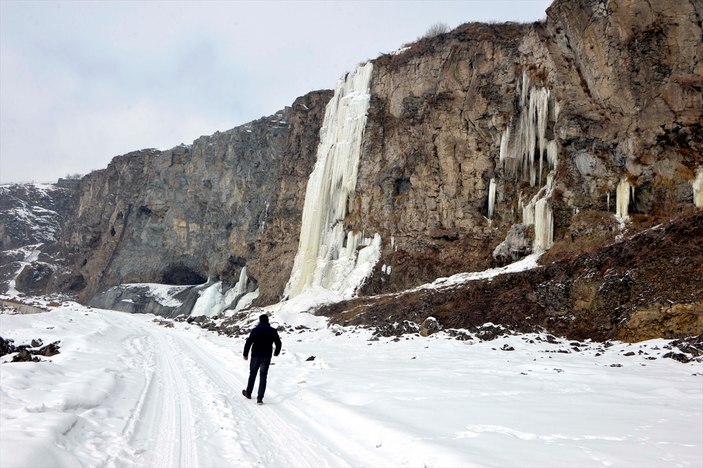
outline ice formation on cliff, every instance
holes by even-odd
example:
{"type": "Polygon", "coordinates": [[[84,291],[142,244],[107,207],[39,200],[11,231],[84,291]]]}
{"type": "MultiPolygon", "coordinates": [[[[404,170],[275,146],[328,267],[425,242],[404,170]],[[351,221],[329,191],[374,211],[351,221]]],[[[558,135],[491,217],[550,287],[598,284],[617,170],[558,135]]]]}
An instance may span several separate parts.
{"type": "Polygon", "coordinates": [[[696,207],[703,208],[703,166],[699,167],[696,178],[692,183],[693,195],[693,200],[696,207]]]}
{"type": "Polygon", "coordinates": [[[213,283],[200,292],[200,295],[193,306],[190,313],[191,316],[216,316],[226,309],[236,306],[234,310],[240,310],[250,305],[253,300],[258,297],[259,291],[258,289],[252,292],[247,292],[249,281],[246,270],[246,265],[241,269],[238,282],[231,288],[225,292],[223,290],[223,284],[221,281],[213,283]]]}
{"type": "Polygon", "coordinates": [[[499,160],[507,175],[529,182],[532,187],[542,183],[542,177],[545,167],[550,170],[556,166],[557,154],[556,142],[547,138],[547,131],[550,122],[555,122],[558,116],[559,107],[550,97],[550,92],[547,88],[530,86],[527,73],[523,72],[520,96],[520,110],[517,120],[511,122],[501,136],[500,153],[499,160]]]}
{"type": "Polygon", "coordinates": [[[291,275],[285,293],[285,297],[294,297],[310,286],[318,286],[351,296],[371,270],[380,257],[381,238],[377,235],[368,239],[360,232],[346,232],[344,224],[349,196],[355,191],[362,138],[366,122],[370,96],[370,85],[372,66],[370,62],[361,66],[338,82],[334,95],[326,107],[317,154],[317,160],[308,182],[302,218],[299,245],[291,275]]]}
{"type": "Polygon", "coordinates": [[[616,188],[616,216],[623,220],[629,219],[628,209],[631,197],[634,198],[634,188],[627,179],[623,177],[616,188]]]}
{"type": "MultiPolygon", "coordinates": [[[[553,215],[549,200],[552,195],[554,169],[557,164],[558,148],[556,140],[548,138],[554,134],[553,126],[559,115],[559,106],[550,95],[549,88],[531,86],[526,71],[523,72],[519,96],[520,108],[517,120],[511,121],[501,137],[499,161],[505,175],[528,183],[534,187],[542,184],[544,171],[548,170],[545,183],[531,200],[526,205],[520,200],[519,205],[522,209],[522,220],[525,225],[534,225],[535,237],[533,248],[536,252],[549,249],[553,243],[553,215]]],[[[489,186],[489,219],[492,215],[494,208],[491,203],[489,186]]]]}
{"type": "Polygon", "coordinates": [[[494,210],[495,206],[496,188],[495,178],[491,178],[489,183],[488,196],[488,218],[491,219],[493,218],[494,210]]]}
{"type": "Polygon", "coordinates": [[[553,213],[548,201],[552,194],[553,188],[553,172],[547,176],[547,182],[527,204],[523,205],[521,199],[519,203],[522,208],[522,221],[526,226],[534,225],[535,236],[533,247],[533,251],[544,251],[550,248],[553,244],[553,213]]]}

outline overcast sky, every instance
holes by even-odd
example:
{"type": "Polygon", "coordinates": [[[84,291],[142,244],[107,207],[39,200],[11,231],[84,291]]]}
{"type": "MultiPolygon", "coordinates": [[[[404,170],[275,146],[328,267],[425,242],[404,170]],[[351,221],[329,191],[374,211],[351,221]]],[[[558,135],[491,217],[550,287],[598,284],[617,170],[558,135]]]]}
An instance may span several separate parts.
{"type": "Polygon", "coordinates": [[[0,182],[52,182],[62,176],[104,168],[114,156],[143,148],[168,148],[275,113],[311,90],[333,88],[337,79],[359,63],[394,50],[422,35],[432,25],[441,21],[452,28],[469,21],[533,21],[543,18],[550,0],[393,2],[389,1],[339,2],[172,2],[98,1],[52,2],[0,0],[0,182]]]}

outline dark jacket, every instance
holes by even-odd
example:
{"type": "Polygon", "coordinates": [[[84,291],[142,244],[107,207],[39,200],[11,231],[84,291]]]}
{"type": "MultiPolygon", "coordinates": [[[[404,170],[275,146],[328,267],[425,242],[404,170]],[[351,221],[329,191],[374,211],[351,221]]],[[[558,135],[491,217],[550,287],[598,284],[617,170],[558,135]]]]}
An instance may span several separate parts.
{"type": "Polygon", "coordinates": [[[259,323],[251,332],[246,341],[243,354],[247,358],[250,350],[251,349],[252,356],[270,358],[272,354],[272,346],[275,343],[275,352],[273,352],[275,356],[279,355],[281,348],[281,341],[279,337],[278,332],[267,323],[259,323]]]}

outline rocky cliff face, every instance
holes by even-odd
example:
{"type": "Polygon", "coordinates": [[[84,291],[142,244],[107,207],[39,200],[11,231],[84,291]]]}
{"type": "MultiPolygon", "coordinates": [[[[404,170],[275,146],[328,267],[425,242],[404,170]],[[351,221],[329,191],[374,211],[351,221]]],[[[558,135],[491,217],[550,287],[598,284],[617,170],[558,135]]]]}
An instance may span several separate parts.
{"type": "Polygon", "coordinates": [[[115,158],[107,169],[90,174],[81,181],[76,211],[60,241],[72,256],[75,265],[64,274],[55,278],[56,288],[77,292],[85,300],[107,287],[122,283],[143,282],[159,282],[178,285],[203,283],[210,277],[217,277],[231,286],[238,281],[242,268],[246,266],[250,289],[260,288],[262,300],[273,302],[282,293],[296,248],[306,181],[313,165],[322,110],[330,96],[330,92],[314,92],[296,100],[292,106],[274,115],[231,130],[198,139],[190,146],[180,146],[168,151],[146,150],[115,158]],[[264,273],[267,281],[258,281],[264,273]]]}
{"type": "Polygon", "coordinates": [[[440,283],[432,286],[402,292],[355,299],[321,307],[318,312],[331,317],[334,322],[346,325],[369,325],[388,330],[402,332],[402,328],[393,328],[407,321],[419,324],[429,316],[435,317],[443,327],[468,329],[490,322],[506,325],[515,330],[526,332],[544,329],[572,339],[582,339],[639,341],[659,337],[677,338],[701,333],[703,329],[703,282],[703,212],[678,218],[568,260],[557,261],[543,267],[482,280],[440,283]]]}
{"type": "MultiPolygon", "coordinates": [[[[648,238],[633,235],[681,215],[686,229],[668,228],[665,238],[688,245],[692,260],[700,258],[700,209],[703,205],[703,9],[697,0],[558,0],[548,9],[546,21],[532,24],[466,24],[449,33],[425,39],[372,61],[370,76],[369,104],[363,133],[349,138],[361,143],[355,188],[340,219],[324,220],[341,242],[325,249],[322,275],[342,249],[351,258],[365,246],[343,239],[375,239],[381,258],[359,292],[362,296],[400,291],[458,272],[474,271],[515,261],[532,252],[540,252],[547,268],[502,279],[483,289],[413,297],[405,304],[450,323],[486,319],[515,323],[526,320],[577,336],[636,338],[703,327],[698,320],[659,320],[663,314],[680,317],[701,312],[703,296],[699,270],[689,264],[678,277],[656,272],[654,251],[646,258],[633,260],[629,246],[648,238]],[[666,312],[662,301],[633,299],[656,291],[670,303],[666,312]],[[673,277],[680,283],[676,295],[663,294],[673,277]],[[562,325],[563,317],[578,317],[576,328],[562,325]],[[630,274],[637,285],[618,290],[630,274]],[[485,292],[507,301],[479,299],[485,292]],[[602,275],[601,283],[584,280],[590,275],[602,275]],[[477,315],[466,309],[466,303],[483,311],[477,315]]],[[[325,107],[333,95],[327,91],[310,93],[276,115],[166,151],[144,150],[115,158],[108,168],[86,176],[81,182],[74,211],[69,214],[57,245],[71,262],[41,288],[73,292],[86,301],[109,286],[134,282],[158,282],[178,285],[219,281],[240,291],[260,291],[256,305],[274,304],[284,292],[298,247],[305,190],[315,162],[325,107]]],[[[395,307],[392,295],[370,305],[384,314],[395,307]]],[[[354,314],[356,303],[343,302],[327,312],[354,314]]],[[[686,262],[684,251],[675,251],[678,265],[686,262]]],[[[350,142],[329,140],[328,150],[350,142]]]]}
{"type": "Polygon", "coordinates": [[[56,259],[55,242],[61,235],[66,218],[71,214],[75,205],[76,190],[74,186],[65,187],[48,184],[10,184],[0,186],[0,293],[13,289],[30,293],[42,293],[56,270],[56,259]]]}
{"type": "Polygon", "coordinates": [[[552,258],[573,254],[613,238],[619,230],[615,215],[619,185],[625,212],[620,214],[636,227],[643,218],[665,217],[694,208],[694,183],[703,161],[703,79],[702,14],[700,2],[638,1],[556,1],[548,10],[546,23],[497,25],[469,24],[435,38],[422,40],[400,54],[376,59],[372,101],[356,195],[348,219],[350,227],[383,234],[384,254],[367,292],[400,290],[460,271],[479,270],[499,260],[491,255],[512,225],[523,224],[531,245],[545,227],[533,219],[540,198],[553,231],[541,247],[554,245],[552,258]]]}

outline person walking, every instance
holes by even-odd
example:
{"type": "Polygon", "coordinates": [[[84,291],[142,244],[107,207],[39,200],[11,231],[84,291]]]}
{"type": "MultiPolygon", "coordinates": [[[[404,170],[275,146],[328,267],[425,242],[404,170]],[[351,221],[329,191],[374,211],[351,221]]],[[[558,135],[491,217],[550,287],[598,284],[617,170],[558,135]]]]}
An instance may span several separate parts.
{"type": "Polygon", "coordinates": [[[248,360],[249,352],[251,349],[250,373],[247,388],[241,392],[245,398],[250,399],[255,383],[257,372],[260,372],[260,377],[257,398],[257,404],[263,404],[263,399],[266,388],[268,370],[271,362],[272,356],[278,356],[281,350],[281,341],[277,331],[269,323],[269,319],[268,315],[264,314],[259,317],[259,324],[251,331],[249,336],[246,341],[243,353],[244,360],[248,360]],[[271,348],[275,343],[275,351],[271,348]]]}

